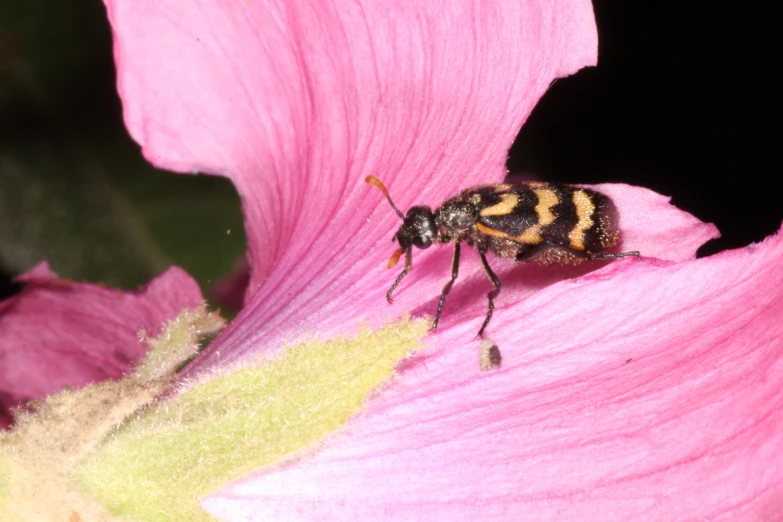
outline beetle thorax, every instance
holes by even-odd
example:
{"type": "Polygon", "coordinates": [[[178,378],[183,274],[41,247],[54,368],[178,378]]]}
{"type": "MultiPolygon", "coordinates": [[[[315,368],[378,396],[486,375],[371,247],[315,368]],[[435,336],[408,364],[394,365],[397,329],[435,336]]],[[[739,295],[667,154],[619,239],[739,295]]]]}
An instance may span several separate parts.
{"type": "Polygon", "coordinates": [[[464,239],[467,234],[472,230],[478,217],[478,211],[473,205],[466,201],[456,198],[446,202],[439,208],[435,211],[435,222],[437,230],[437,241],[442,242],[449,242],[464,239]]]}

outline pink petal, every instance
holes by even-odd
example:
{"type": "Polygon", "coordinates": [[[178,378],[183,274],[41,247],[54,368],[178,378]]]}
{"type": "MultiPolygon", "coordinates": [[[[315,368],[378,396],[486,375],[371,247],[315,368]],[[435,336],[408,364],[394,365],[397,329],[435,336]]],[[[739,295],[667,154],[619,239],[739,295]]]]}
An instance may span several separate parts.
{"type": "Polygon", "coordinates": [[[138,339],[139,330],[145,329],[152,335],[157,334],[163,322],[174,317],[184,308],[197,306],[203,299],[196,283],[181,269],[171,268],[136,292],[122,292],[97,285],[60,280],[44,262],[17,278],[26,285],[20,293],[0,303],[0,410],[4,427],[11,420],[10,410],[31,399],[42,398],[67,386],[78,387],[95,381],[121,377],[147,349],[138,339]]]}
{"type": "Polygon", "coordinates": [[[691,215],[677,209],[670,204],[671,197],[663,196],[649,190],[633,189],[627,185],[611,184],[603,184],[593,187],[610,197],[617,203],[621,219],[623,250],[638,250],[646,257],[678,261],[688,259],[692,259],[700,246],[711,239],[721,237],[715,225],[700,222],[691,215]]]}
{"type": "Polygon", "coordinates": [[[348,287],[333,277],[313,278],[328,268],[332,273],[347,274],[360,257],[391,230],[397,219],[375,191],[362,182],[369,173],[383,178],[403,207],[414,202],[436,203],[461,186],[496,181],[504,177],[506,153],[521,125],[552,79],[596,62],[597,40],[591,3],[586,0],[480,2],[476,0],[452,2],[355,2],[342,5],[326,0],[300,2],[265,0],[222,2],[167,0],[105,1],[114,31],[119,86],[128,128],[154,165],[185,172],[202,171],[230,175],[240,193],[245,208],[252,273],[249,296],[264,286],[266,308],[280,306],[268,296],[302,296],[313,291],[334,294],[348,287]]]}
{"type": "Polygon", "coordinates": [[[240,310],[244,304],[244,298],[250,278],[250,269],[246,257],[242,257],[234,266],[231,274],[216,282],[212,289],[212,294],[216,302],[220,305],[236,311],[240,310]]]}
{"type": "MultiPolygon", "coordinates": [[[[362,183],[368,172],[382,176],[401,208],[423,203],[435,205],[464,186],[500,179],[507,149],[521,122],[553,76],[570,72],[594,60],[595,40],[591,5],[565,2],[546,8],[532,2],[508,3],[494,11],[453,4],[454,13],[429,11],[429,4],[391,11],[377,3],[362,7],[362,18],[354,9],[335,11],[327,4],[306,7],[258,2],[181,9],[173,2],[107,2],[115,33],[120,82],[128,126],[151,160],[160,165],[183,170],[201,169],[229,173],[242,193],[247,214],[253,268],[251,295],[266,281],[253,303],[189,371],[226,364],[313,332],[325,334],[356,327],[359,317],[377,325],[424,301],[417,312],[430,314],[448,271],[449,249],[416,252],[414,273],[406,280],[396,306],[389,307],[382,296],[395,276],[383,268],[392,249],[388,241],[400,222],[375,189],[362,183]],[[474,27],[473,32],[455,31],[454,27],[474,27]]],[[[607,186],[629,224],[624,247],[665,259],[688,259],[700,244],[716,234],[714,229],[667,205],[662,197],[644,190],[607,186]]],[[[550,270],[501,264],[501,275],[515,268],[500,304],[511,303],[554,281],[583,274],[592,267],[550,270]]],[[[468,254],[458,289],[449,301],[449,309],[480,315],[486,283],[468,254]]]]}
{"type": "Polygon", "coordinates": [[[397,383],[372,400],[367,413],[309,457],[233,485],[202,502],[220,520],[575,520],[728,520],[737,521],[780,520],[783,489],[783,266],[783,235],[779,234],[761,244],[704,259],[672,263],[650,260],[623,260],[579,279],[557,283],[499,313],[493,336],[503,353],[503,369],[483,375],[478,371],[477,341],[470,341],[480,317],[439,331],[432,354],[408,366],[397,383]]]}

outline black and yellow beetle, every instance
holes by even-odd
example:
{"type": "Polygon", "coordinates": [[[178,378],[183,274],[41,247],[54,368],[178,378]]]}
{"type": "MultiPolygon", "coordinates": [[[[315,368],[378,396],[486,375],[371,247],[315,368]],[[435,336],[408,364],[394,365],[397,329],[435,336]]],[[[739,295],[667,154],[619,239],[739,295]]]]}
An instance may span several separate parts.
{"type": "Polygon", "coordinates": [[[494,311],[494,300],[501,290],[501,283],[486,261],[486,254],[489,250],[501,257],[513,259],[520,262],[534,262],[542,264],[577,264],[587,260],[614,259],[630,256],[640,256],[639,252],[599,253],[615,245],[619,236],[616,207],[609,197],[594,190],[568,185],[533,181],[480,186],[467,189],[445,202],[433,212],[429,206],[413,206],[404,214],[395,206],[382,182],[376,176],[368,176],[365,181],[380,189],[403,223],[393,237],[400,245],[389,260],[388,268],[393,268],[403,253],[406,257],[405,267],[386,294],[387,300],[391,303],[393,292],[412,267],[412,247],[426,249],[433,243],[454,243],[454,252],[450,279],[443,288],[432,328],[437,328],[446,297],[458,276],[461,241],[475,247],[478,251],[484,271],[494,287],[488,294],[488,311],[477,336],[482,337],[494,311]]]}

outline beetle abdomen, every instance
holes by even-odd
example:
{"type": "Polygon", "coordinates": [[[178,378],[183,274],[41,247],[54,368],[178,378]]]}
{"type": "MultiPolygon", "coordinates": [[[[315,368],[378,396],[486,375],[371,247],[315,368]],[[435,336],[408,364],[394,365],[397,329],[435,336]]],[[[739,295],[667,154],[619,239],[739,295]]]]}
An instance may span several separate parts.
{"type": "Polygon", "coordinates": [[[565,185],[540,182],[523,182],[470,189],[463,193],[463,197],[470,197],[479,210],[479,217],[476,223],[476,230],[487,237],[486,246],[502,257],[510,257],[526,261],[539,261],[547,263],[577,262],[592,254],[609,248],[618,240],[616,209],[610,198],[594,190],[565,185]]]}

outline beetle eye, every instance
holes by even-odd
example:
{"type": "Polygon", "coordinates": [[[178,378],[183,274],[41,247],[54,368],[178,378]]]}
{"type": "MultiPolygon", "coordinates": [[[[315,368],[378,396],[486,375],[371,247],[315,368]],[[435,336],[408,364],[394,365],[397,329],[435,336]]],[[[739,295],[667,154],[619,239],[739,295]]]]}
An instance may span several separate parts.
{"type": "Polygon", "coordinates": [[[413,241],[414,246],[420,249],[425,249],[431,246],[432,242],[430,236],[417,236],[413,241]]]}

